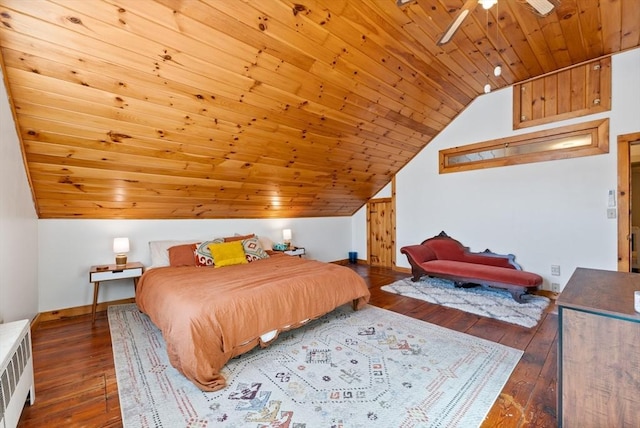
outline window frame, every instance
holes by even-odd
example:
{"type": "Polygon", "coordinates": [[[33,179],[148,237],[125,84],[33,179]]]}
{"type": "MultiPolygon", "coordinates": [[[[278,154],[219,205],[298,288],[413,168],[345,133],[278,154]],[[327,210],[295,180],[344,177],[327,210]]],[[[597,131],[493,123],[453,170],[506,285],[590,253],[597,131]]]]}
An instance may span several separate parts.
{"type": "Polygon", "coordinates": [[[509,137],[441,150],[439,152],[439,170],[440,174],[513,165],[604,154],[609,153],[609,118],[602,119],[509,137]],[[452,163],[450,159],[461,156],[474,154],[516,146],[525,147],[543,142],[552,144],[556,140],[561,140],[574,136],[591,136],[591,144],[574,147],[549,149],[527,153],[519,153],[504,156],[458,163],[452,163]]]}

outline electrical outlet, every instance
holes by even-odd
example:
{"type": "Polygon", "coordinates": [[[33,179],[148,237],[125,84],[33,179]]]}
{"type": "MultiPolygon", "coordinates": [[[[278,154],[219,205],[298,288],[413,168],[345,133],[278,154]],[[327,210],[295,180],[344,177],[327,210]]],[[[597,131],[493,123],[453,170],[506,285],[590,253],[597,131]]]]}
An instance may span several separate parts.
{"type": "Polygon", "coordinates": [[[560,276],[560,265],[551,265],[551,275],[556,276],[560,276]]]}
{"type": "Polygon", "coordinates": [[[558,283],[551,283],[551,290],[552,292],[559,293],[560,291],[560,284],[558,283]]]}
{"type": "Polygon", "coordinates": [[[615,208],[608,208],[607,211],[607,218],[610,219],[614,219],[617,217],[617,213],[615,208]]]}

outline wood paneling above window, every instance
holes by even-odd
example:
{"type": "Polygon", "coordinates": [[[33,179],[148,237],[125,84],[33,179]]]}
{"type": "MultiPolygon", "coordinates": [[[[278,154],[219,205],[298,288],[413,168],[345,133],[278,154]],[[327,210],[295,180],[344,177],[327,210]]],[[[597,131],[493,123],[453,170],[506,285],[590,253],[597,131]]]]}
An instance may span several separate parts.
{"type": "Polygon", "coordinates": [[[514,106],[513,119],[514,129],[523,128],[610,110],[611,106],[611,58],[608,57],[540,77],[514,86],[513,92],[514,106]]]}

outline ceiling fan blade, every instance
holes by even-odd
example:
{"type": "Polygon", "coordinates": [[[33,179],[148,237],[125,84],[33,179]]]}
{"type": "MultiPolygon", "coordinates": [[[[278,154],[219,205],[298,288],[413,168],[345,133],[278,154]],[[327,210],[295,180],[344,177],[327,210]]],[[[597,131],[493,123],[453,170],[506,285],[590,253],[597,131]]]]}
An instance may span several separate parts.
{"type": "Polygon", "coordinates": [[[449,25],[441,37],[437,42],[437,45],[440,46],[448,43],[459,28],[464,20],[467,16],[476,6],[478,4],[478,0],[467,0],[459,11],[454,19],[449,25]]]}
{"type": "Polygon", "coordinates": [[[549,15],[555,7],[554,3],[548,0],[525,0],[535,13],[542,17],[549,15]]]}

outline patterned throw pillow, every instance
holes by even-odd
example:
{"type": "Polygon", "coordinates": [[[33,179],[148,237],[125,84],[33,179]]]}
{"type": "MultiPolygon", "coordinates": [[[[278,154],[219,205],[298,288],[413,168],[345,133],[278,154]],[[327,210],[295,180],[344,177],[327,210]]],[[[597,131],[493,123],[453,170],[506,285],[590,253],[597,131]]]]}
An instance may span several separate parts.
{"type": "Polygon", "coordinates": [[[210,241],[205,241],[201,243],[197,244],[195,251],[195,265],[200,267],[209,266],[214,266],[214,259],[210,251],[208,246],[215,243],[223,243],[225,239],[221,238],[217,238],[210,241]]]}
{"type": "Polygon", "coordinates": [[[254,237],[247,239],[242,240],[242,243],[247,261],[249,262],[270,257],[262,247],[258,238],[259,237],[254,237]]]}

